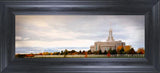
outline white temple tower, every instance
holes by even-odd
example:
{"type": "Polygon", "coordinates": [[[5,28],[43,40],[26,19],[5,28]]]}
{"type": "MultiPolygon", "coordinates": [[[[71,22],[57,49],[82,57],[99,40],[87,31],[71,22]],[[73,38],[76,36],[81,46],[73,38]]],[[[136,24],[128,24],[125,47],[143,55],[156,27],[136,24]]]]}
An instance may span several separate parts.
{"type": "Polygon", "coordinates": [[[99,41],[94,43],[94,45],[91,45],[90,48],[91,52],[93,52],[101,50],[103,53],[106,49],[107,52],[109,49],[116,50],[118,46],[125,46],[125,42],[119,41],[115,41],[112,34],[112,29],[110,24],[110,26],[108,38],[106,42],[101,42],[99,41]]]}
{"type": "Polygon", "coordinates": [[[114,39],[112,35],[112,29],[110,24],[109,35],[107,41],[110,42],[114,41],[114,39]]]}

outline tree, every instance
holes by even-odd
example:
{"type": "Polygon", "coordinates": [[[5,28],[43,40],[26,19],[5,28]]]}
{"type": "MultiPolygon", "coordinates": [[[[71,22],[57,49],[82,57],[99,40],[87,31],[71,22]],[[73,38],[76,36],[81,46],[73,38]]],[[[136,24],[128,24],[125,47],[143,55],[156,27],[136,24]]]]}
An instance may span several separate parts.
{"type": "Polygon", "coordinates": [[[120,50],[124,47],[122,46],[118,46],[117,49],[117,53],[120,54],[120,50]]]}
{"type": "Polygon", "coordinates": [[[107,53],[106,49],[103,54],[107,54],[107,53]]]}
{"type": "Polygon", "coordinates": [[[57,55],[58,55],[58,52],[55,52],[52,54],[57,55]]]}
{"type": "Polygon", "coordinates": [[[97,54],[99,53],[99,51],[95,51],[92,53],[97,54]]]}
{"type": "Polygon", "coordinates": [[[102,54],[101,48],[99,51],[99,54],[102,54]]]}
{"type": "Polygon", "coordinates": [[[91,50],[88,50],[88,54],[92,54],[91,50]]]}
{"type": "Polygon", "coordinates": [[[65,54],[63,53],[65,52],[61,51],[61,55],[65,54]]]}
{"type": "Polygon", "coordinates": [[[16,54],[17,59],[18,58],[23,58],[27,56],[24,54],[16,54]]]}
{"type": "Polygon", "coordinates": [[[85,52],[85,58],[87,58],[87,52],[85,52]]]}
{"type": "Polygon", "coordinates": [[[107,51],[111,53],[109,54],[114,54],[113,50],[111,48],[107,51]]]}
{"type": "Polygon", "coordinates": [[[129,54],[135,54],[135,52],[134,48],[131,48],[129,52],[129,54]]]}
{"type": "Polygon", "coordinates": [[[53,55],[55,53],[50,53],[50,55],[53,55]]]}
{"type": "Polygon", "coordinates": [[[111,48],[107,51],[110,52],[112,51],[111,48]]]}
{"type": "Polygon", "coordinates": [[[71,53],[75,53],[76,51],[75,50],[71,50],[71,53]]]}
{"type": "Polygon", "coordinates": [[[85,54],[85,50],[83,50],[83,54],[85,54]]]}
{"type": "Polygon", "coordinates": [[[50,55],[50,53],[48,52],[43,52],[42,55],[50,55]]]}
{"type": "Polygon", "coordinates": [[[112,54],[117,54],[117,52],[115,48],[113,51],[112,49],[112,54]]]}
{"type": "Polygon", "coordinates": [[[40,55],[42,55],[42,53],[37,54],[40,55]]]}
{"type": "Polygon", "coordinates": [[[109,50],[107,56],[108,57],[112,56],[111,55],[109,50]]]}
{"type": "Polygon", "coordinates": [[[68,50],[66,48],[64,52],[64,56],[65,58],[68,53],[68,50]]]}
{"type": "Polygon", "coordinates": [[[139,48],[137,51],[138,54],[145,54],[145,52],[144,48],[139,48]]]}
{"type": "Polygon", "coordinates": [[[60,55],[60,52],[57,52],[57,55],[60,55]]]}
{"type": "Polygon", "coordinates": [[[125,54],[124,48],[122,47],[121,51],[120,49],[120,54],[125,54]]]}
{"type": "Polygon", "coordinates": [[[127,53],[128,54],[131,48],[131,46],[130,45],[126,45],[124,49],[125,53],[127,53]]]}
{"type": "Polygon", "coordinates": [[[65,48],[64,55],[67,55],[68,54],[68,50],[66,49],[65,48]]]}
{"type": "Polygon", "coordinates": [[[80,54],[82,53],[81,50],[77,53],[80,54]]]}

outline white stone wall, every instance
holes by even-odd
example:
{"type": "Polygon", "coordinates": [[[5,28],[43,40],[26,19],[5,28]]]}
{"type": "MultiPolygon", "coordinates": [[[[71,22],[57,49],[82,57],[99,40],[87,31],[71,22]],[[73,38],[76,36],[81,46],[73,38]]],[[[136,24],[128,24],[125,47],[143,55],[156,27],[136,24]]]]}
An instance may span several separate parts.
{"type": "Polygon", "coordinates": [[[100,48],[103,53],[106,49],[108,51],[111,47],[112,50],[117,49],[118,46],[123,46],[121,45],[125,46],[125,42],[118,41],[114,41],[112,42],[95,42],[95,44],[94,45],[90,47],[91,51],[92,52],[100,50],[100,48]],[[97,50],[95,49],[97,48],[97,50]],[[97,46],[97,47],[96,47],[96,46],[97,46]]]}

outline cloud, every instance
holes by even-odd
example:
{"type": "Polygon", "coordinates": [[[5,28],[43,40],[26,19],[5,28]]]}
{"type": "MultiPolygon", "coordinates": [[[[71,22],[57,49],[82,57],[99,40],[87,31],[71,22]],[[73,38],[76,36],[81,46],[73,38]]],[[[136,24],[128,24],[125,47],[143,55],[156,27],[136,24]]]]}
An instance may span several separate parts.
{"type": "Polygon", "coordinates": [[[90,47],[90,45],[93,45],[91,44],[95,42],[91,40],[65,40],[63,41],[51,41],[53,42],[49,41],[16,41],[16,46],[21,47],[90,47]]]}

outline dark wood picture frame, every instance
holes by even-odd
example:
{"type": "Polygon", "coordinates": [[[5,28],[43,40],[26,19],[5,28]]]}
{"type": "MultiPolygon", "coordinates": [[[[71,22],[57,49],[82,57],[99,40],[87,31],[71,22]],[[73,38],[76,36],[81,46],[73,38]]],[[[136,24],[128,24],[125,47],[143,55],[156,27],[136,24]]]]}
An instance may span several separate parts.
{"type": "Polygon", "coordinates": [[[91,73],[95,72],[100,73],[155,73],[159,73],[160,71],[160,37],[160,28],[159,30],[160,24],[160,1],[158,0],[27,0],[29,1],[23,0],[6,0],[4,1],[0,1],[0,73],[55,73],[80,73],[84,72],[91,73]],[[36,59],[32,58],[28,59],[25,58],[21,59],[16,59],[15,56],[15,15],[145,15],[145,49],[146,55],[145,53],[145,58],[90,58],[40,58],[36,59]]]}

